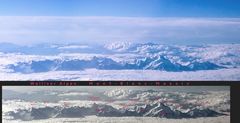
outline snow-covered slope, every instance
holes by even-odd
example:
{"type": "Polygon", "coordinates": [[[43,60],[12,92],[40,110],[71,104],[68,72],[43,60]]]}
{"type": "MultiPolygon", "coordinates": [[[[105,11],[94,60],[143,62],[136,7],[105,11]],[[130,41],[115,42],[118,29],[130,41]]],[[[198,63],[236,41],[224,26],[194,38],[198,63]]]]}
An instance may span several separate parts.
{"type": "MultiPolygon", "coordinates": [[[[124,43],[115,43],[102,46],[75,45],[40,45],[22,48],[18,49],[16,45],[7,44],[7,47],[0,47],[0,74],[4,74],[9,77],[9,80],[12,80],[11,74],[22,73],[17,75],[24,76],[31,73],[42,73],[58,71],[85,71],[89,69],[106,70],[115,70],[119,71],[124,70],[133,70],[137,71],[146,70],[153,70],[165,72],[177,72],[171,74],[177,74],[183,72],[197,72],[194,74],[201,76],[199,71],[216,71],[217,75],[221,73],[219,72],[227,69],[229,77],[225,78],[227,80],[236,80],[238,77],[234,71],[240,69],[240,45],[236,44],[203,45],[195,46],[162,45],[150,43],[142,44],[131,44],[122,42],[124,43]],[[48,49],[49,53],[39,54],[48,49]],[[16,51],[10,50],[12,47],[17,49],[16,51]],[[25,52],[25,50],[29,50],[29,52],[25,52]],[[31,50],[35,50],[32,53],[31,50]]],[[[219,78],[213,77],[215,81],[219,78]]],[[[173,80],[170,77],[169,80],[173,80]]]]}

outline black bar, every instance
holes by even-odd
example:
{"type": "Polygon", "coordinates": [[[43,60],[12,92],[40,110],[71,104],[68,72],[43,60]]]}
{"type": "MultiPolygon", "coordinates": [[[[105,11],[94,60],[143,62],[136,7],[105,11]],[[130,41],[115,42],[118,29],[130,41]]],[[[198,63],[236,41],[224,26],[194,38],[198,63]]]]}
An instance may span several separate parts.
{"type": "MultiPolygon", "coordinates": [[[[2,91],[2,86],[230,86],[231,88],[231,97],[230,101],[231,101],[230,107],[231,105],[230,111],[231,109],[231,123],[239,123],[240,119],[239,115],[240,107],[240,81],[0,81],[1,89],[2,91]],[[69,85],[69,83],[71,83],[74,85],[69,85]],[[46,85],[48,84],[53,84],[51,85],[46,85]],[[64,84],[59,84],[62,83],[64,84]]],[[[1,90],[0,95],[2,98],[2,92],[1,90]]],[[[1,99],[1,103],[2,105],[2,101],[1,99]]],[[[2,109],[1,112],[2,114],[2,109]]]]}
{"type": "Polygon", "coordinates": [[[0,81],[0,85],[5,86],[227,86],[234,85],[240,83],[240,81],[0,81]]]}
{"type": "Polygon", "coordinates": [[[240,119],[239,115],[240,107],[240,94],[239,96],[240,92],[240,82],[239,84],[235,83],[235,85],[231,86],[231,109],[230,107],[231,113],[231,123],[239,123],[240,119]]]}

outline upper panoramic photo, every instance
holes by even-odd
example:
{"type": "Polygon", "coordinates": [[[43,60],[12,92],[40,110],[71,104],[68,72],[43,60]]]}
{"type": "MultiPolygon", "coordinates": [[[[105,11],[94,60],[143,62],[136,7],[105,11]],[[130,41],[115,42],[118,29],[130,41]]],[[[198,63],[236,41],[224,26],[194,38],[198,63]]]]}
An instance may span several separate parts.
{"type": "Polygon", "coordinates": [[[225,81],[240,81],[240,1],[236,0],[138,0],[30,0],[0,0],[0,81],[11,80],[178,80],[185,81],[189,80],[204,81],[210,80],[225,81]]]}

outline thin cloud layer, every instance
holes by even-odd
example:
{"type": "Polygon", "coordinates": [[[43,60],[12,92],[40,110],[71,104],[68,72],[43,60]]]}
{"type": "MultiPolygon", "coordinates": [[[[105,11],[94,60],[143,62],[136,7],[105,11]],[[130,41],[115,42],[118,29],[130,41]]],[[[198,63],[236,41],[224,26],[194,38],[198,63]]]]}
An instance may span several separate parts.
{"type": "Polygon", "coordinates": [[[240,18],[159,18],[125,17],[77,17],[37,16],[0,16],[0,42],[7,42],[21,44],[27,44],[48,42],[57,43],[103,43],[115,41],[147,42],[154,41],[160,43],[177,43],[181,44],[196,43],[240,43],[240,18]]]}

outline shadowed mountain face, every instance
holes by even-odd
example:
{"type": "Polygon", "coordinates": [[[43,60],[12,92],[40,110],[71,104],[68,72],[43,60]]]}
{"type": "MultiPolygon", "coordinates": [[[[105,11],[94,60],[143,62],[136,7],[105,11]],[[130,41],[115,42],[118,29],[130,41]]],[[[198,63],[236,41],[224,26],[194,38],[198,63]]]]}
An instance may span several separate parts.
{"type": "Polygon", "coordinates": [[[61,61],[57,59],[55,60],[34,61],[33,61],[30,63],[19,63],[16,65],[9,65],[9,68],[14,70],[15,72],[30,73],[36,72],[40,72],[55,71],[53,70],[60,71],[73,71],[82,70],[90,68],[103,69],[110,70],[108,69],[116,70],[120,69],[124,69],[124,66],[116,62],[111,59],[107,58],[101,58],[93,57],[93,59],[89,60],[79,60],[75,59],[71,60],[61,60],[61,61]]]}
{"type": "Polygon", "coordinates": [[[187,118],[208,117],[214,117],[224,115],[226,115],[209,109],[196,109],[198,108],[189,111],[185,113],[182,112],[177,110],[173,110],[169,107],[165,105],[162,103],[155,103],[157,104],[150,105],[146,105],[141,107],[137,106],[135,106],[134,110],[132,109],[116,109],[109,105],[102,105],[94,104],[90,107],[76,107],[78,106],[72,107],[51,107],[37,108],[33,108],[30,110],[19,110],[16,112],[8,112],[9,115],[14,117],[14,119],[29,120],[45,119],[52,118],[78,118],[86,116],[94,115],[104,117],[127,117],[131,116],[140,117],[151,117],[172,118],[176,119],[183,118],[187,118]]]}
{"type": "Polygon", "coordinates": [[[180,71],[187,71],[208,70],[213,70],[223,68],[225,67],[222,67],[210,62],[193,62],[188,65],[183,65],[176,63],[171,62],[171,61],[163,56],[160,56],[156,58],[152,58],[146,57],[148,58],[140,59],[136,58],[134,62],[135,63],[125,63],[117,62],[113,60],[110,58],[93,57],[92,59],[88,60],[75,60],[77,59],[69,60],[60,60],[56,59],[52,60],[34,61],[32,61],[28,63],[21,62],[16,65],[9,65],[8,68],[14,70],[14,72],[31,73],[39,72],[58,71],[75,71],[94,68],[94,69],[107,70],[155,70],[179,72],[180,71]]]}

